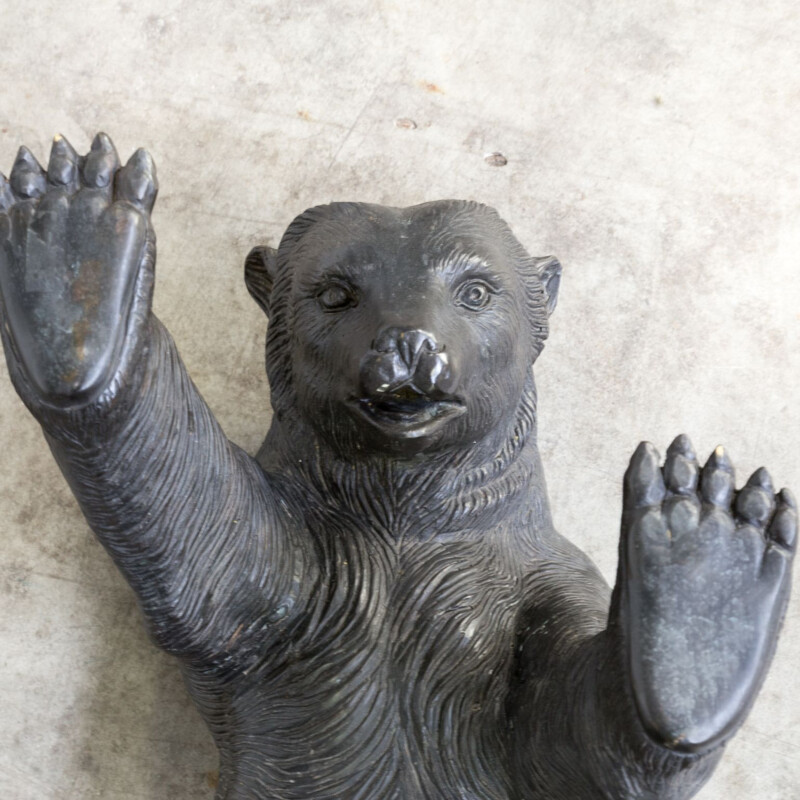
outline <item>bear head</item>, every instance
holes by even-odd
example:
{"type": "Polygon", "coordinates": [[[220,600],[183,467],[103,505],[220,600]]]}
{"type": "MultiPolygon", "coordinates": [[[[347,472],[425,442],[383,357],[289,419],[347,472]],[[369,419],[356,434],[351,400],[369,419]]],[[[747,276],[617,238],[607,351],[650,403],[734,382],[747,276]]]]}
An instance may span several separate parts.
{"type": "Polygon", "coordinates": [[[531,258],[494,210],[473,202],[446,200],[403,208],[339,202],[310,209],[293,220],[276,251],[258,246],[247,257],[245,273],[249,291],[270,318],[266,356],[274,412],[279,422],[297,414],[340,454],[383,453],[398,457],[468,448],[494,435],[502,439],[511,427],[531,370],[548,334],[548,317],[555,306],[561,268],[556,258],[531,258]]]}

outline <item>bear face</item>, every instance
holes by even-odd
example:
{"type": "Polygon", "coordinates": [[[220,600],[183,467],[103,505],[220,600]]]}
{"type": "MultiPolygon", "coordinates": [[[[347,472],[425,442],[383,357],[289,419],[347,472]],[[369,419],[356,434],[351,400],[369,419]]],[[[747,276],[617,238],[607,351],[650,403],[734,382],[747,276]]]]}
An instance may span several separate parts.
{"type": "Polygon", "coordinates": [[[531,259],[493,210],[470,202],[443,201],[402,209],[343,202],[315,208],[298,217],[286,233],[273,265],[273,274],[259,285],[249,258],[248,287],[269,313],[268,367],[278,419],[290,403],[281,404],[281,385],[290,380],[293,412],[307,421],[337,452],[349,455],[383,453],[400,458],[422,452],[460,450],[491,438],[490,448],[506,436],[517,409],[530,368],[546,337],[548,305],[552,308],[560,269],[554,259],[531,259]]]}

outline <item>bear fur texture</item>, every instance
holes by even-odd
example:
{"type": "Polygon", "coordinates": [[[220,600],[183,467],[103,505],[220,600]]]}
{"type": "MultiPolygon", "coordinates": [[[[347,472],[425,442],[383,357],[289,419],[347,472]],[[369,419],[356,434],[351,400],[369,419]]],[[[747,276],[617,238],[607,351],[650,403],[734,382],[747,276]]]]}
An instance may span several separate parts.
{"type": "Polygon", "coordinates": [[[562,270],[556,258],[531,258],[496,212],[477,203],[447,200],[402,209],[341,202],[308,210],[291,223],[276,251],[256,247],[246,261],[247,288],[269,317],[266,359],[275,416],[256,459],[228,441],[186,373],[171,337],[150,311],[156,248],[149,217],[157,190],[154,162],[141,150],[122,168],[111,141],[101,133],[85,158],[57,137],[46,173],[23,147],[7,183],[0,175],[0,285],[3,301],[3,342],[15,387],[36,418],[91,527],[133,587],[155,643],[178,658],[191,693],[220,750],[219,800],[575,800],[691,797],[704,782],[752,703],[767,669],[787,599],[797,511],[789,491],[776,492],[762,469],[737,493],[728,455],[719,447],[702,468],[684,435],[670,445],[664,466],[652,445],[639,446],[626,473],[619,574],[614,596],[588,558],[553,529],[536,441],[536,395],[531,367],[543,348],[562,270]]]}

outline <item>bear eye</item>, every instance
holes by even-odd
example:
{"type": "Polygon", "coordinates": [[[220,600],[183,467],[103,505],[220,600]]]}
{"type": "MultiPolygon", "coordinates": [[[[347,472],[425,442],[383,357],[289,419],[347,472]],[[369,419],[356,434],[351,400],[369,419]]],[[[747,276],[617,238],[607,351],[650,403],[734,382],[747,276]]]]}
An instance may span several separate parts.
{"type": "Polygon", "coordinates": [[[325,286],[317,295],[317,301],[325,311],[341,311],[352,307],[356,305],[358,301],[354,290],[350,287],[341,283],[335,283],[325,286]]]}
{"type": "Polygon", "coordinates": [[[485,281],[476,279],[466,281],[460,285],[456,292],[455,297],[456,305],[464,307],[470,310],[477,311],[481,310],[487,307],[491,301],[495,291],[493,287],[485,281]]]}

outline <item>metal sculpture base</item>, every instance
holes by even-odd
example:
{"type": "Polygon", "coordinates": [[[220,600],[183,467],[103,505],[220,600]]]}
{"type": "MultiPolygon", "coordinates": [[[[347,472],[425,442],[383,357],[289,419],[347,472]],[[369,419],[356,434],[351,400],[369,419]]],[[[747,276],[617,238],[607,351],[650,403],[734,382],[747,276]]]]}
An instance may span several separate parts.
{"type": "Polygon", "coordinates": [[[730,460],[720,447],[701,468],[686,436],[670,445],[663,468],[653,446],[641,444],[626,473],[618,581],[613,596],[590,560],[553,530],[536,439],[536,397],[531,367],[544,345],[562,271],[555,258],[531,258],[493,210],[471,202],[443,201],[402,209],[347,203],[312,208],[293,221],[276,251],[256,247],[245,263],[249,291],[269,316],[266,358],[275,414],[268,436],[255,460],[227,440],[184,370],[172,340],[150,311],[156,247],[149,217],[157,191],[153,160],[141,149],[122,168],[110,139],[100,134],[85,158],[57,137],[46,173],[24,147],[0,193],[0,285],[3,302],[3,341],[14,386],[38,421],[90,525],[135,590],[154,642],[179,658],[190,690],[220,749],[221,772],[217,798],[494,800],[689,797],[703,784],[755,698],[770,660],[787,599],[796,532],[796,503],[759,469],[737,493],[730,460]]]}

